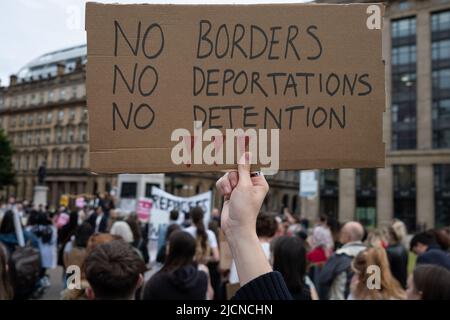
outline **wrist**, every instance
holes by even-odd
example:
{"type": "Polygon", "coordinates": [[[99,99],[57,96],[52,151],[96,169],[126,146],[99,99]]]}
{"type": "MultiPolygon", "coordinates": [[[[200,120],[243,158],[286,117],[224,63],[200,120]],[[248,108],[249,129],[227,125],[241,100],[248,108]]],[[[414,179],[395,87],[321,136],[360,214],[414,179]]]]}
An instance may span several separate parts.
{"type": "Polygon", "coordinates": [[[225,231],[224,233],[226,238],[229,245],[234,247],[239,245],[240,244],[244,243],[259,242],[256,232],[255,228],[238,227],[236,228],[230,229],[225,231]]]}

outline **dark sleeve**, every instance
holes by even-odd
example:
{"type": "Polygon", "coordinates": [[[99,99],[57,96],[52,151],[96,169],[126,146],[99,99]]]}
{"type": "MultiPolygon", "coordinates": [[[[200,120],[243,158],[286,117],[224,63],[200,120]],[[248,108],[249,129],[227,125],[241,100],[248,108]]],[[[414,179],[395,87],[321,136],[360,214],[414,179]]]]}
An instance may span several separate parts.
{"type": "Polygon", "coordinates": [[[274,271],[262,275],[254,279],[246,284],[238,290],[231,300],[292,300],[292,297],[288,289],[282,276],[278,271],[274,271]]]}

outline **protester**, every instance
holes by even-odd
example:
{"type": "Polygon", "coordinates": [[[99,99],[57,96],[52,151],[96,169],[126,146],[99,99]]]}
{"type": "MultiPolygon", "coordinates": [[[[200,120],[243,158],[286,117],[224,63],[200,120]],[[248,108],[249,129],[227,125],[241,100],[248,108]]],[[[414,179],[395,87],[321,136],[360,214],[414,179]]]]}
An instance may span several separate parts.
{"type": "Polygon", "coordinates": [[[334,243],[330,228],[327,223],[327,217],[321,214],[318,224],[314,227],[312,235],[312,241],[311,246],[314,248],[318,246],[322,247],[326,257],[331,256],[332,251],[334,247],[334,243]]]}
{"type": "Polygon", "coordinates": [[[114,240],[114,241],[96,246],[87,256],[84,263],[84,271],[90,287],[86,289],[87,296],[91,299],[104,300],[132,300],[135,296],[135,291],[143,284],[143,274],[145,267],[143,261],[129,245],[122,240],[114,240]]]}
{"type": "Polygon", "coordinates": [[[410,241],[410,250],[414,252],[418,256],[416,262],[417,265],[422,264],[429,264],[438,265],[450,270],[450,258],[449,254],[441,249],[437,242],[435,237],[434,232],[427,231],[416,234],[410,241]]]}
{"type": "Polygon", "coordinates": [[[131,245],[133,244],[134,240],[133,234],[129,225],[126,221],[116,221],[112,226],[110,232],[110,234],[115,235],[120,237],[127,243],[131,245]]]}
{"type": "Polygon", "coordinates": [[[219,252],[217,240],[215,234],[210,230],[206,229],[203,219],[204,218],[204,214],[203,210],[199,207],[195,207],[191,209],[190,214],[191,220],[192,218],[193,225],[184,229],[184,230],[190,234],[195,238],[196,242],[196,248],[195,259],[198,263],[205,264],[211,261],[219,261],[219,252]]]}
{"type": "MultiPolygon", "coordinates": [[[[14,215],[13,211],[9,210],[4,214],[0,227],[0,241],[7,249],[10,255],[15,251],[17,246],[19,246],[19,241],[16,234],[16,229],[14,223],[14,215]]],[[[34,248],[39,248],[39,243],[37,238],[30,232],[25,230],[22,226],[22,231],[25,243],[30,242],[34,248]]]]}
{"type": "Polygon", "coordinates": [[[407,280],[408,255],[408,251],[403,244],[406,236],[406,227],[403,222],[399,220],[395,220],[388,229],[388,239],[389,244],[386,250],[392,275],[398,280],[404,289],[406,288],[407,280]]]}
{"type": "Polygon", "coordinates": [[[163,244],[158,251],[156,261],[159,263],[164,264],[165,262],[166,257],[168,249],[167,246],[168,240],[170,236],[174,231],[181,230],[181,227],[177,224],[171,224],[167,229],[165,242],[163,244]]]}
{"type": "Polygon", "coordinates": [[[306,250],[303,240],[297,237],[287,236],[283,236],[274,240],[273,269],[281,273],[292,296],[296,300],[317,300],[318,296],[316,291],[310,280],[307,280],[306,269],[307,265],[306,250]]]}
{"type": "Polygon", "coordinates": [[[145,263],[148,263],[150,259],[148,250],[148,246],[147,238],[142,237],[143,231],[139,220],[137,214],[133,212],[134,213],[130,213],[126,220],[132,232],[133,238],[134,239],[132,244],[135,248],[139,250],[141,255],[143,258],[145,263]]]}
{"type": "Polygon", "coordinates": [[[88,220],[94,229],[94,232],[98,232],[103,233],[107,231],[108,221],[108,216],[109,215],[104,212],[104,208],[100,206],[98,206],[95,210],[95,212],[89,216],[88,220]]]}
{"type": "Polygon", "coordinates": [[[8,259],[8,252],[6,248],[0,242],[0,300],[10,300],[14,297],[13,288],[9,272],[8,259]]]}
{"type": "Polygon", "coordinates": [[[348,299],[353,300],[402,300],[406,298],[405,292],[398,281],[393,277],[391,273],[387,256],[385,249],[381,247],[372,247],[360,252],[354,259],[352,263],[352,269],[354,273],[351,282],[351,292],[348,299]],[[371,278],[375,279],[370,282],[371,278]]]}
{"type": "Polygon", "coordinates": [[[41,262],[42,266],[41,273],[41,281],[44,281],[44,286],[49,287],[50,285],[48,278],[46,275],[46,269],[52,269],[56,268],[57,264],[57,229],[52,224],[52,222],[49,218],[46,213],[31,212],[31,216],[35,215],[37,217],[33,220],[29,220],[30,224],[26,229],[31,232],[35,235],[38,240],[39,245],[39,249],[41,256],[41,262]]]}
{"type": "Polygon", "coordinates": [[[350,282],[352,275],[351,263],[353,259],[358,253],[366,248],[361,241],[364,234],[364,230],[361,224],[354,221],[346,223],[342,228],[340,234],[340,242],[344,245],[334,253],[328,260],[321,271],[319,278],[319,295],[321,299],[340,300],[345,300],[349,293],[350,282]]]}
{"type": "Polygon", "coordinates": [[[64,249],[64,257],[63,259],[65,268],[71,265],[75,265],[81,268],[86,255],[86,250],[87,244],[89,239],[93,233],[93,227],[88,223],[84,221],[77,229],[75,233],[74,237],[71,241],[67,243],[64,249]]]}
{"type": "Polygon", "coordinates": [[[416,267],[408,279],[407,296],[408,300],[450,300],[450,272],[449,270],[437,265],[431,265],[421,264],[416,267]]]}
{"type": "MultiPolygon", "coordinates": [[[[144,291],[143,300],[205,300],[208,296],[209,279],[208,270],[205,265],[200,265],[194,260],[197,245],[195,240],[190,233],[180,231],[174,231],[169,238],[169,251],[164,265],[161,270],[151,277],[144,287],[144,291]]],[[[212,298],[211,293],[208,298],[212,298]]]]}

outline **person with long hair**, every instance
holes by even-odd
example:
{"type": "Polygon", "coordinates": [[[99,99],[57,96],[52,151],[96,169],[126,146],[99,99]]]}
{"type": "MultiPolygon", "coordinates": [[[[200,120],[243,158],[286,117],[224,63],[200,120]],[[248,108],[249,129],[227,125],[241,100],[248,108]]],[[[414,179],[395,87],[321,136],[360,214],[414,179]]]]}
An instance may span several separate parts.
{"type": "Polygon", "coordinates": [[[194,259],[196,252],[196,241],[191,234],[181,231],[174,231],[169,238],[169,248],[167,257],[164,266],[154,275],[149,280],[144,287],[143,300],[206,300],[208,291],[208,270],[204,265],[200,266],[194,259]]]}
{"type": "Polygon", "coordinates": [[[311,283],[307,284],[306,270],[307,266],[306,249],[303,240],[295,236],[283,236],[274,240],[273,251],[273,270],[281,273],[292,296],[296,300],[317,300],[318,298],[317,293],[311,283]]]}
{"type": "Polygon", "coordinates": [[[350,292],[349,300],[402,300],[406,298],[405,292],[398,281],[393,276],[391,273],[386,252],[382,247],[371,247],[359,253],[354,259],[352,263],[352,268],[354,272],[350,287],[351,294],[350,292]],[[375,266],[378,268],[371,270],[371,266],[375,266]],[[374,287],[369,287],[370,283],[374,287]]]}
{"type": "Polygon", "coordinates": [[[408,255],[408,251],[404,245],[404,240],[406,236],[406,227],[403,222],[399,220],[395,220],[388,229],[388,242],[389,244],[386,250],[392,274],[400,283],[404,289],[406,288],[407,276],[408,255]]]}
{"type": "Polygon", "coordinates": [[[206,228],[203,220],[204,216],[203,210],[199,207],[195,207],[191,209],[190,214],[191,220],[192,218],[193,225],[183,230],[190,234],[195,238],[196,242],[196,249],[195,260],[199,263],[205,264],[211,261],[215,262],[219,261],[219,252],[217,240],[214,232],[206,228]]]}
{"type": "Polygon", "coordinates": [[[406,291],[408,300],[450,300],[450,271],[440,266],[423,264],[416,267],[408,280],[408,287],[406,291]]]}
{"type": "Polygon", "coordinates": [[[164,264],[167,255],[168,249],[168,241],[170,237],[170,236],[173,232],[181,230],[181,227],[177,224],[172,224],[170,225],[169,225],[166,231],[165,237],[165,241],[158,251],[157,255],[156,260],[159,263],[164,264]]]}
{"type": "Polygon", "coordinates": [[[10,300],[14,297],[13,288],[10,277],[8,263],[8,253],[6,248],[1,244],[0,245],[0,300],[10,300]]]}

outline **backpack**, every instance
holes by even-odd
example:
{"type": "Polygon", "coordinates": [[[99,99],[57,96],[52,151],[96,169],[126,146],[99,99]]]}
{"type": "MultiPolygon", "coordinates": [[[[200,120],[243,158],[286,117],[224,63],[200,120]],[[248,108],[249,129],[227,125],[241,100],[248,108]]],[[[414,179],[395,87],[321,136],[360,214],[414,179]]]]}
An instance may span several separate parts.
{"type": "Polygon", "coordinates": [[[33,293],[40,278],[41,266],[41,260],[40,251],[30,245],[23,247],[17,247],[11,255],[10,262],[11,273],[13,282],[15,297],[26,298],[33,293]]]}

